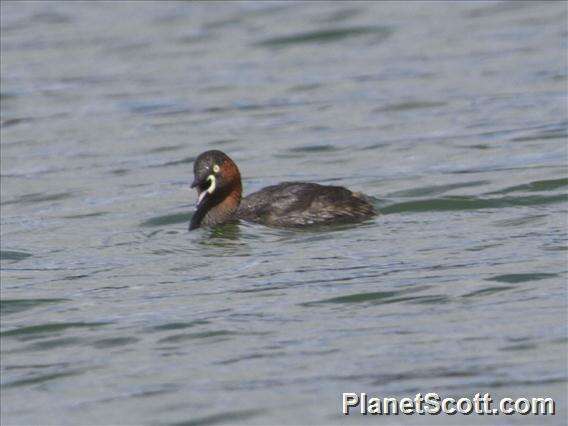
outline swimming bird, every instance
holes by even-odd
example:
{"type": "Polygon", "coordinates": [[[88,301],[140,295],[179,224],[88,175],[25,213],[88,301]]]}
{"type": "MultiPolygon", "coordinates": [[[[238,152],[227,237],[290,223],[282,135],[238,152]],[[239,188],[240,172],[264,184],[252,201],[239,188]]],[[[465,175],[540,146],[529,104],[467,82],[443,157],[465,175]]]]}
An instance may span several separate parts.
{"type": "Polygon", "coordinates": [[[198,198],[196,210],[189,224],[189,231],[204,226],[212,226],[242,220],[278,227],[303,227],[311,225],[321,225],[358,222],[376,215],[377,211],[366,196],[338,186],[330,186],[304,182],[285,182],[264,188],[243,198],[240,172],[234,161],[220,150],[210,150],[199,155],[194,162],[194,179],[190,187],[197,189],[198,198]]]}

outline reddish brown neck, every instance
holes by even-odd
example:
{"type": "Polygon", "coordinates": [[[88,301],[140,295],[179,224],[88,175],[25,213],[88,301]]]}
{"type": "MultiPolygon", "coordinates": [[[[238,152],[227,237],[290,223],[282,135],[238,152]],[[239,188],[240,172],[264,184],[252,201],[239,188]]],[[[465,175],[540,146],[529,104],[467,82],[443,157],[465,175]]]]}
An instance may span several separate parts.
{"type": "Polygon", "coordinates": [[[218,194],[215,194],[200,208],[205,210],[202,220],[200,224],[204,226],[209,226],[216,225],[228,222],[232,220],[237,210],[241,200],[242,192],[242,186],[240,180],[233,185],[229,191],[222,192],[218,194]]]}

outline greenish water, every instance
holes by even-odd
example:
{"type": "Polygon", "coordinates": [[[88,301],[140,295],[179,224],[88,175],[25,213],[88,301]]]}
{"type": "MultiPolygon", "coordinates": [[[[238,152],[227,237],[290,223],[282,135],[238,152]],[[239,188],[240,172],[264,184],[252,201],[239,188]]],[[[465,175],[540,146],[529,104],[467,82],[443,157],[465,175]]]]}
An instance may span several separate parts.
{"type": "Polygon", "coordinates": [[[2,2],[1,49],[1,417],[5,425],[148,424],[152,425],[417,423],[422,424],[565,424],[567,392],[567,216],[568,210],[567,7],[565,2],[347,3],[128,3],[2,2]],[[346,186],[374,197],[382,215],[364,224],[298,231],[243,224],[186,232],[196,197],[189,188],[195,156],[213,147],[227,152],[240,166],[246,193],[280,181],[302,180],[346,186]],[[344,417],[340,412],[341,392],[400,397],[430,392],[454,398],[489,392],[493,398],[550,396],[557,400],[556,416],[344,417]]]}

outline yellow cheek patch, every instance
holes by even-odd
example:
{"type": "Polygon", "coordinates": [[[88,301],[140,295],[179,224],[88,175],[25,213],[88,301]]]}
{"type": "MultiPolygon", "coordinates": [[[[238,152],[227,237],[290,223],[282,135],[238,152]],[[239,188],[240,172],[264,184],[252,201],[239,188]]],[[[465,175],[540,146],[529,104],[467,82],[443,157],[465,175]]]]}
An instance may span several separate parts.
{"type": "Polygon", "coordinates": [[[211,182],[211,184],[207,190],[208,193],[211,194],[215,191],[216,185],[216,179],[214,175],[209,175],[206,180],[211,182]]]}

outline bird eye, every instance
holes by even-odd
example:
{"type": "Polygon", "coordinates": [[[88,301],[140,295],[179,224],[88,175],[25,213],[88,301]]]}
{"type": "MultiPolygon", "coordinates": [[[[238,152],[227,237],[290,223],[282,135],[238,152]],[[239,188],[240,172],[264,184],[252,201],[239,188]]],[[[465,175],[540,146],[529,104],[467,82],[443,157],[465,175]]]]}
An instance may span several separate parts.
{"type": "Polygon", "coordinates": [[[220,170],[220,168],[216,163],[213,167],[213,171],[214,173],[218,173],[220,170]]]}

